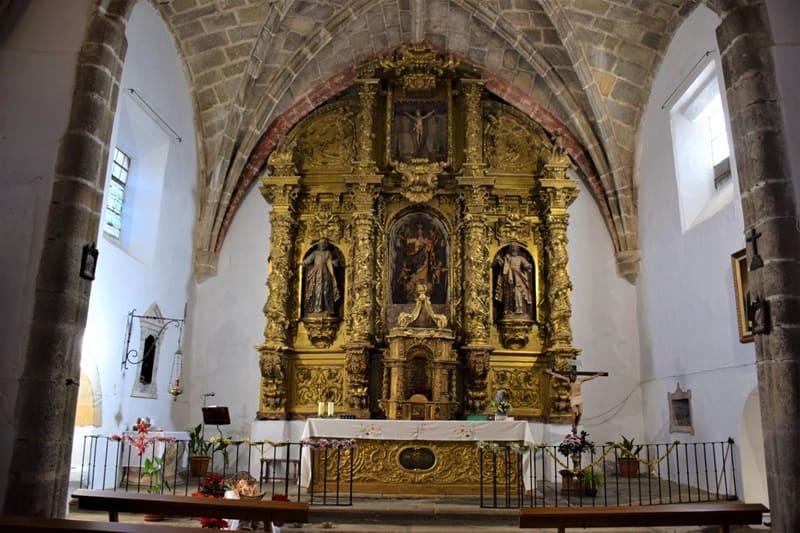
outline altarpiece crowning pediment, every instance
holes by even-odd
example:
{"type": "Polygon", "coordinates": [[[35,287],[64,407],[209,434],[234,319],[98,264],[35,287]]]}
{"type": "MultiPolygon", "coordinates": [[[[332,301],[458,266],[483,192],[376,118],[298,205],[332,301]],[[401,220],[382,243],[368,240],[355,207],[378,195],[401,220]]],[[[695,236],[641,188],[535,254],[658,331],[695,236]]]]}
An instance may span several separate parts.
{"type": "Polygon", "coordinates": [[[358,416],[448,418],[493,412],[490,400],[498,389],[506,390],[517,417],[539,418],[568,415],[568,391],[541,375],[544,368],[564,369],[579,351],[571,343],[566,210],[577,194],[576,181],[568,177],[569,159],[543,127],[486,91],[474,69],[418,45],[364,66],[352,88],[303,118],[269,159],[270,173],[261,179],[261,191],[273,207],[264,343],[258,346],[262,378],[258,418],[302,418],[315,414],[318,401],[336,402],[338,411],[358,416]],[[414,395],[425,407],[415,412],[408,405],[414,395]]]}

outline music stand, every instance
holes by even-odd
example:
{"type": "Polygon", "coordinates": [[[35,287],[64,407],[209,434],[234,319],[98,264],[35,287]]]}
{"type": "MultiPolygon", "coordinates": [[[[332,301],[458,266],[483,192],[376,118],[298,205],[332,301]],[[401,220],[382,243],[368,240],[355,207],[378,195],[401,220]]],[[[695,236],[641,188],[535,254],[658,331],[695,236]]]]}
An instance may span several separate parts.
{"type": "Polygon", "coordinates": [[[208,406],[206,407],[202,407],[203,419],[204,424],[209,425],[230,425],[230,418],[229,411],[227,406],[208,406]]]}

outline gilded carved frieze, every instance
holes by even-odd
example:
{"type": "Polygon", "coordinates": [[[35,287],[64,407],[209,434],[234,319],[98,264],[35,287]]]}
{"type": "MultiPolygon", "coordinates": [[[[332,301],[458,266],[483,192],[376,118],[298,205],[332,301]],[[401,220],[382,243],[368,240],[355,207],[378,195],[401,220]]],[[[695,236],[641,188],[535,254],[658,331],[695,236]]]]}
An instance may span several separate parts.
{"type": "Polygon", "coordinates": [[[492,369],[487,378],[492,385],[493,390],[504,390],[506,399],[512,404],[514,413],[529,416],[539,414],[543,411],[543,404],[540,386],[541,368],[534,366],[517,364],[513,367],[507,368],[500,366],[492,369]]]}
{"type": "Polygon", "coordinates": [[[349,172],[352,167],[352,163],[355,158],[355,132],[354,115],[347,104],[337,104],[326,108],[313,120],[306,123],[298,137],[295,141],[296,145],[294,151],[299,170],[303,173],[328,173],[334,171],[342,171],[349,172]]]}
{"type": "MultiPolygon", "coordinates": [[[[327,479],[336,479],[336,467],[349,472],[351,461],[353,468],[353,483],[365,485],[379,482],[382,486],[397,485],[414,486],[413,492],[424,491],[426,486],[444,487],[458,485],[478,485],[483,471],[484,482],[491,482],[491,475],[496,474],[498,479],[506,479],[506,461],[494,461],[491,454],[484,454],[485,463],[481,466],[479,450],[474,442],[417,441],[411,443],[400,441],[388,441],[359,439],[355,448],[343,452],[337,459],[335,450],[328,451],[328,461],[324,460],[325,450],[316,450],[312,459],[314,472],[313,479],[318,480],[325,478],[322,472],[327,465],[327,479]],[[422,458],[414,461],[414,456],[422,458]]],[[[519,472],[513,467],[508,478],[515,486],[519,472]]]]}
{"type": "Polygon", "coordinates": [[[315,407],[319,401],[331,402],[341,405],[343,401],[342,383],[344,382],[344,369],[337,367],[298,366],[294,366],[294,398],[296,405],[303,405],[315,407]]]}

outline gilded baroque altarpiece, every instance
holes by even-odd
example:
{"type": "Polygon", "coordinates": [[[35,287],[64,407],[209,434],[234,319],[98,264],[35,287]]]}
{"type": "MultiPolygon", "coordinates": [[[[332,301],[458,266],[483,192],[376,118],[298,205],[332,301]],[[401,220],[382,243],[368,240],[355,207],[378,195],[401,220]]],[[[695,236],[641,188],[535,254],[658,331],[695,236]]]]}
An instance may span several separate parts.
{"type": "Polygon", "coordinates": [[[319,402],[334,402],[337,413],[368,417],[447,419],[494,412],[493,397],[502,389],[517,418],[547,420],[569,416],[568,389],[542,372],[547,368],[565,371],[579,350],[572,345],[570,293],[567,247],[568,207],[577,195],[577,182],[566,174],[571,165],[556,136],[550,137],[539,124],[486,91],[476,70],[424,47],[413,47],[364,67],[354,86],[302,119],[269,159],[269,172],[261,178],[261,191],[272,207],[265,341],[259,346],[261,379],[258,419],[300,419],[316,415],[319,402]]]}

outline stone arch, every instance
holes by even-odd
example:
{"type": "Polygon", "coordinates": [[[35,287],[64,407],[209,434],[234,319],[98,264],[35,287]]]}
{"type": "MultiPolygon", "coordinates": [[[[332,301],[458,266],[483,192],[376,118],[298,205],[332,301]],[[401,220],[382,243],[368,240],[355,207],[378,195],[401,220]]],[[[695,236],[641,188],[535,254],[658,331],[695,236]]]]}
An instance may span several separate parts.
{"type": "Polygon", "coordinates": [[[765,465],[763,431],[758,388],[756,386],[747,397],[743,410],[741,424],[741,434],[738,440],[740,453],[742,485],[744,501],[750,503],[762,503],[769,508],[769,500],[767,492],[767,485],[765,465]]]}
{"type": "MultiPolygon", "coordinates": [[[[221,247],[235,211],[254,180],[263,167],[270,153],[283,141],[290,130],[316,108],[351,86],[355,80],[357,67],[350,67],[336,74],[295,101],[287,110],[272,121],[253,150],[232,195],[229,207],[224,217],[214,250],[218,251],[221,247]]],[[[611,213],[604,198],[603,186],[590,157],[585,151],[578,139],[573,136],[569,128],[539,103],[517,90],[508,82],[495,76],[488,76],[486,88],[537,121],[552,136],[560,133],[564,148],[577,164],[580,176],[584,179],[606,221],[612,240],[617,248],[619,243],[613,228],[611,213]]],[[[366,60],[366,64],[380,56],[366,60]]]]}
{"type": "Polygon", "coordinates": [[[37,271],[31,327],[17,401],[12,458],[8,476],[8,490],[4,509],[6,513],[58,517],[64,515],[79,381],[80,337],[85,327],[91,284],[75,275],[64,275],[72,270],[64,265],[80,265],[80,251],[85,244],[96,240],[105,179],[105,168],[126,48],[125,26],[136,0],[116,0],[102,3],[89,15],[84,41],[77,56],[75,84],[68,123],[57,154],[51,199],[44,236],[45,243],[37,271]]]}

